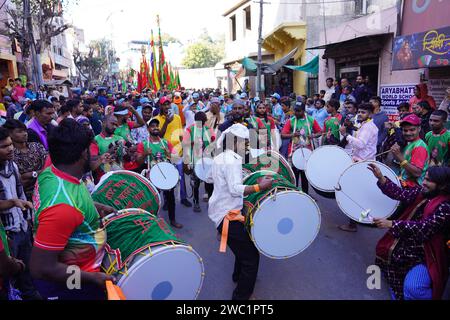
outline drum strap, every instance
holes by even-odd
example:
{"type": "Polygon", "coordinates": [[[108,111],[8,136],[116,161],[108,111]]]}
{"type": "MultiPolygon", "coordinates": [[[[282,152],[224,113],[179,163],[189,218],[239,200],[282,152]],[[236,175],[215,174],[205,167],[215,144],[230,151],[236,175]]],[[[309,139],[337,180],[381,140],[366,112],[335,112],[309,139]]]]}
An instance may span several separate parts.
{"type": "Polygon", "coordinates": [[[245,217],[242,215],[240,210],[230,210],[228,214],[225,217],[223,221],[221,240],[220,245],[219,252],[225,253],[226,252],[226,248],[228,236],[229,222],[232,221],[239,221],[243,223],[245,222],[245,217]]]}

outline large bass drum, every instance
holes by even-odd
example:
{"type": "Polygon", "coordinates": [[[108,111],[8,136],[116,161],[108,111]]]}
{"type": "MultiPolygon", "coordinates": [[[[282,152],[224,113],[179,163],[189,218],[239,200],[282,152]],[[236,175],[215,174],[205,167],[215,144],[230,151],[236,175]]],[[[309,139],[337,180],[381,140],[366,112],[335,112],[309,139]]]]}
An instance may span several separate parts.
{"type": "Polygon", "coordinates": [[[394,171],[384,164],[376,161],[365,161],[355,163],[349,167],[341,174],[336,187],[336,200],[339,207],[346,215],[357,222],[369,224],[373,222],[372,218],[387,218],[393,214],[399,205],[399,201],[394,200],[383,194],[377,185],[377,180],[367,166],[372,163],[377,165],[380,169],[383,175],[387,177],[397,185],[400,186],[400,182],[394,171]]]}
{"type": "Polygon", "coordinates": [[[312,198],[298,189],[284,177],[282,175],[269,171],[258,171],[251,174],[244,179],[244,185],[254,185],[264,176],[271,175],[274,179],[273,188],[267,191],[251,194],[244,199],[244,208],[246,216],[246,226],[258,250],[267,257],[275,259],[283,259],[295,256],[307,248],[314,240],[319,232],[321,220],[321,216],[319,208],[312,198]]]}
{"type": "Polygon", "coordinates": [[[103,176],[92,192],[92,197],[94,201],[110,206],[118,210],[129,208],[139,208],[156,215],[158,214],[161,204],[161,200],[159,192],[155,186],[147,179],[141,175],[131,171],[120,170],[118,171],[110,172],[103,176]]]}
{"type": "Polygon", "coordinates": [[[178,238],[164,220],[140,209],[127,209],[111,215],[103,219],[107,235],[106,251],[102,265],[102,270],[109,275],[114,275],[118,281],[117,285],[121,288],[127,300],[192,300],[197,298],[202,286],[205,273],[202,259],[193,248],[178,238]]]}
{"type": "Polygon", "coordinates": [[[296,185],[296,179],[293,171],[288,161],[279,153],[273,150],[269,150],[255,158],[251,158],[249,163],[243,165],[243,176],[245,177],[255,172],[262,170],[267,170],[272,171],[281,175],[292,184],[296,185]]]}
{"type": "Polygon", "coordinates": [[[327,145],[315,149],[307,160],[305,173],[308,181],[317,193],[328,198],[335,198],[335,188],[341,175],[353,162],[351,158],[345,150],[337,146],[327,145]]]}

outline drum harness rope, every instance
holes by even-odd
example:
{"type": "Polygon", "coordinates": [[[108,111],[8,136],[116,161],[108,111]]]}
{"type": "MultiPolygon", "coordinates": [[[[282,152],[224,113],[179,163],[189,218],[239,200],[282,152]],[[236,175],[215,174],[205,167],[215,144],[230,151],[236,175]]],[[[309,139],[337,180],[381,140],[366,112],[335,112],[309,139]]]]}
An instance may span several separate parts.
{"type": "Polygon", "coordinates": [[[338,183],[337,187],[334,189],[337,191],[339,191],[355,204],[361,209],[362,209],[360,220],[364,218],[364,219],[369,217],[369,215],[370,209],[366,209],[363,207],[352,198],[346,193],[343,191],[341,185],[338,183]]]}

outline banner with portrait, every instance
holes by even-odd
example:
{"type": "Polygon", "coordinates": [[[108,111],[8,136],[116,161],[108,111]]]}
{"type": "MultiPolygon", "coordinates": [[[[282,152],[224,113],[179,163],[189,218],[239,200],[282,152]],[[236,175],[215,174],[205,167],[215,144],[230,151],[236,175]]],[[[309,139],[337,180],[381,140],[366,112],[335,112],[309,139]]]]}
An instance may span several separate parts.
{"type": "Polygon", "coordinates": [[[443,28],[430,30],[426,32],[418,33],[410,35],[397,37],[394,40],[393,58],[392,69],[397,70],[440,67],[450,65],[450,26],[443,28]]]}

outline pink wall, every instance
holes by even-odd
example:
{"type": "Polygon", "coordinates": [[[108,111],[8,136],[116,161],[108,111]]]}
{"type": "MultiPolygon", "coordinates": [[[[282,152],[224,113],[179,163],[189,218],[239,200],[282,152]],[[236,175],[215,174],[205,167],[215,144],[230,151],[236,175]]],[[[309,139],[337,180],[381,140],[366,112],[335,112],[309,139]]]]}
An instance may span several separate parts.
{"type": "Polygon", "coordinates": [[[419,33],[421,32],[444,27],[449,25],[450,1],[446,0],[405,0],[404,7],[402,28],[401,35],[410,35],[414,33],[419,33]]]}

